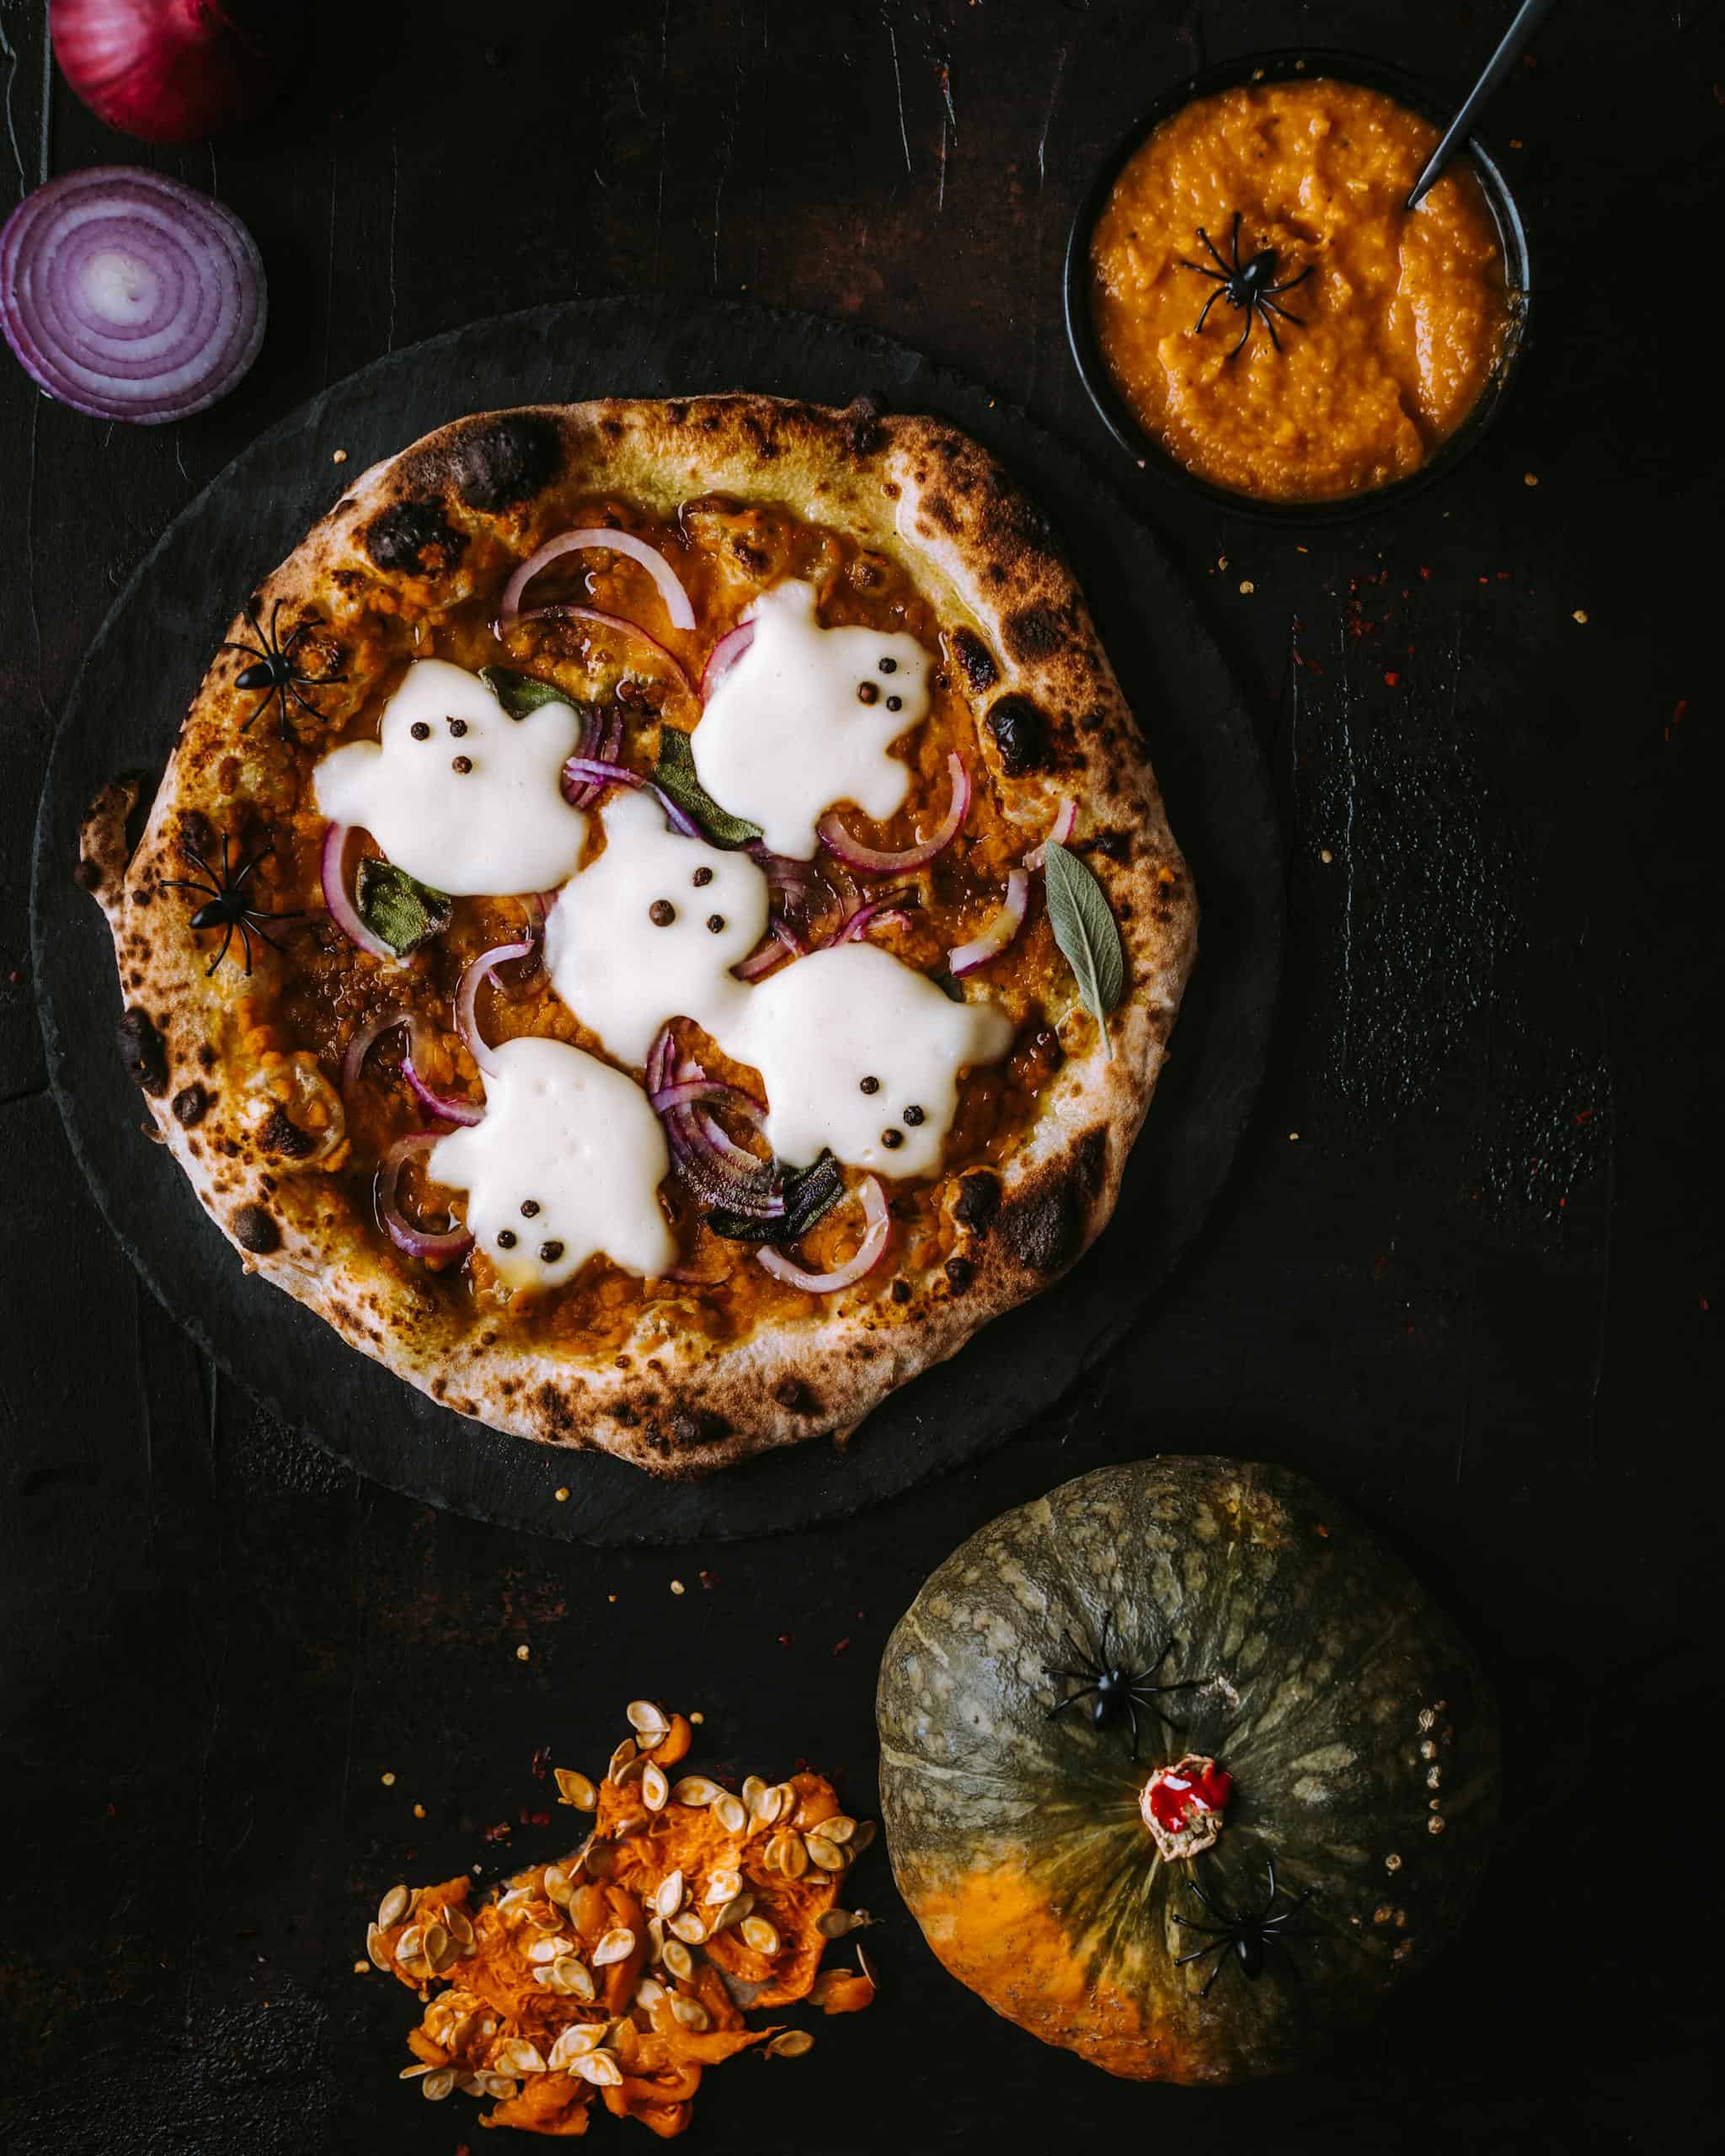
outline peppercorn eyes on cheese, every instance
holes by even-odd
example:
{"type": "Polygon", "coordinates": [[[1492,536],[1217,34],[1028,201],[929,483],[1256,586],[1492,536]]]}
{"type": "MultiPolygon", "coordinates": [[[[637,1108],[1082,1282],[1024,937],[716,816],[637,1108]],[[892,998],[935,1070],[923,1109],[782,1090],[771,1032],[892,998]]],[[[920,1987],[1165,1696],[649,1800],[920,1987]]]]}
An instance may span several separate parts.
{"type": "Polygon", "coordinates": [[[846,2014],[872,2003],[875,1979],[858,1942],[848,1966],[820,1970],[826,1945],[869,1921],[837,1906],[845,1872],[873,1838],[873,1825],[844,1815],[828,1782],[806,1771],[772,1785],[750,1775],[735,1793],[702,1775],[678,1772],[692,1738],[689,1721],[643,1700],[628,1710],[634,1734],[618,1745],[601,1783],[571,1769],[556,1770],[561,1801],[597,1814],[592,1834],[570,1857],[516,1874],[500,1892],[475,1904],[467,1877],[417,1890],[392,1887],[366,1936],[371,1961],[419,1993],[425,2015],[407,2041],[416,2062],[403,2072],[433,2101],[457,2091],[494,2101],[482,2123],[564,2137],[585,2132],[594,2100],[668,2138],[686,2129],[703,2069],[757,2047],[768,2057],[796,2057],[813,2047],[806,2029],[748,2024],[745,2015],[802,2004],[846,2014]]]}
{"type": "Polygon", "coordinates": [[[978,448],[940,425],[740,398],[537,408],[458,423],[366,475],[246,606],[194,702],[136,854],[126,855],[126,796],[111,788],[85,826],[83,878],[109,914],[127,1001],[124,1048],[168,1145],[244,1260],[451,1408],[544,1441],[605,1447],[659,1473],[693,1475],[766,1447],[850,1431],[883,1396],[1066,1268],[1104,1223],[1157,1073],[1194,944],[1194,902],[1138,738],[1076,590],[1033,512],[978,448]]]}

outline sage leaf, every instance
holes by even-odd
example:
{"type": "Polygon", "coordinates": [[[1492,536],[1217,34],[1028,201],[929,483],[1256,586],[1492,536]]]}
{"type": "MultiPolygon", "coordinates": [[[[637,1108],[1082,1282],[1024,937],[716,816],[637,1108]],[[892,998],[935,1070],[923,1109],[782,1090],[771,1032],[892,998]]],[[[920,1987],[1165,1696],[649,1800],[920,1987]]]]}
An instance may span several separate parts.
{"type": "Polygon", "coordinates": [[[452,910],[450,899],[421,883],[398,867],[384,860],[367,857],[360,863],[356,880],[356,908],[364,924],[398,957],[404,957],[419,944],[449,927],[452,910]]]}
{"type": "Polygon", "coordinates": [[[654,776],[654,783],[698,825],[711,842],[722,849],[736,850],[763,837],[761,826],[729,813],[708,793],[697,776],[689,734],[666,723],[660,729],[659,757],[654,776]]]}
{"type": "Polygon", "coordinates": [[[550,702],[561,702],[579,709],[574,699],[553,683],[521,671],[494,664],[479,668],[479,675],[511,719],[519,721],[550,702]]]}
{"type": "Polygon", "coordinates": [[[846,1188],[840,1167],[831,1153],[825,1150],[808,1169],[788,1174],[783,1184],[785,1212],[776,1219],[762,1219],[715,1208],[706,1214],[707,1225],[723,1238],[748,1243],[786,1246],[795,1243],[843,1197],[846,1188]]]}
{"type": "Polygon", "coordinates": [[[1050,841],[1044,850],[1045,892],[1050,923],[1057,944],[1072,969],[1082,1004],[1097,1021],[1109,1059],[1113,1053],[1106,1021],[1125,992],[1125,964],[1118,927],[1102,887],[1087,864],[1062,844],[1050,841]]]}

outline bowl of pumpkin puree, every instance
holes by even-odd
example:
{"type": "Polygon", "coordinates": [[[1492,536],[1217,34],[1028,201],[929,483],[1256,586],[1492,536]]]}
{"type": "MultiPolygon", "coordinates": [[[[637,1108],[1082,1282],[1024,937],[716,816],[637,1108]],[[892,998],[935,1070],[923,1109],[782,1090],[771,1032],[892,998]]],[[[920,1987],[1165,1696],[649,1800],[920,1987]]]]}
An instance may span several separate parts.
{"type": "Polygon", "coordinates": [[[1090,393],[1113,432],[1143,465],[1162,464],[1229,504],[1311,516],[1377,506],[1450,468],[1493,417],[1525,339],[1530,291],[1525,232],[1511,194],[1477,137],[1412,212],[1406,200],[1441,134],[1444,101],[1384,67],[1354,56],[1300,52],[1247,60],[1181,83],[1140,120],[1092,188],[1075,223],[1067,261],[1066,319],[1075,355],[1090,393]]]}

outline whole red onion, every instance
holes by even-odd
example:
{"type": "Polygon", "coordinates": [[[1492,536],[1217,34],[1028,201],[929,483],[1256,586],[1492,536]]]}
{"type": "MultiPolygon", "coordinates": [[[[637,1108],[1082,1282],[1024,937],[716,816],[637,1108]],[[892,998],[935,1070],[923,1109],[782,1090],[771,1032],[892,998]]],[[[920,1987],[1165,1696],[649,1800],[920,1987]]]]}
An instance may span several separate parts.
{"type": "Polygon", "coordinates": [[[274,96],[301,40],[302,9],[297,0],[51,0],[50,25],[52,45],[68,85],[92,111],[110,127],[150,142],[184,144],[242,125],[261,111],[274,96]]]}

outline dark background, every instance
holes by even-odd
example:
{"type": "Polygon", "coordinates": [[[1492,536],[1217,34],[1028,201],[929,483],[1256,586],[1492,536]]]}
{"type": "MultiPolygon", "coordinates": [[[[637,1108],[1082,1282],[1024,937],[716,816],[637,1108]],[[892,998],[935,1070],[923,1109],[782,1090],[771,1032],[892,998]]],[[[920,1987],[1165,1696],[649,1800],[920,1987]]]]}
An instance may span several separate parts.
{"type": "MultiPolygon", "coordinates": [[[[1079,5],[1035,0],[851,7],[657,0],[615,9],[429,4],[322,10],[317,54],[276,119],[215,149],[155,154],[109,136],[56,89],[50,168],[146,161],[221,194],[255,231],[271,275],[272,331],[256,371],[216,411],[170,429],[107,429],[47,403],[0,365],[0,1593],[4,1593],[0,2143],[8,2153],[451,2152],[480,2137],[467,2099],[432,2110],[395,2079],[410,2002],[351,1967],[382,1887],[556,1847],[534,1752],[595,1769],[630,1695],[702,1709],[713,1759],[776,1772],[806,1753],[872,1807],[873,1673],[887,1630],[931,1566],[991,1513],[1089,1465],[1154,1449],[1214,1449],[1295,1464],[1363,1507],[1456,1611],[1496,1670],[1506,1711],[1507,1824],[1477,1918],[1366,2044],[1286,2082],[1206,2095],[1118,2084],[1001,2023],[937,1970],[874,1856],[855,1889],[877,1911],[883,1998],[868,2017],[825,2024],[809,2062],[717,2077],[694,2128],[713,2152],[929,2150],[1164,2133],[1212,2149],[1699,2150],[1714,2137],[1715,1663],[1720,1278],[1717,346],[1707,337],[1725,118],[1719,10],[1569,0],[1488,127],[1532,227],[1540,316],[1517,398],[1469,466],[1397,515],[1304,536],[1209,510],[1137,476],[1109,446],[1074,379],[1059,321],[1060,256],[1083,181],[1138,106],[1196,61],[1295,41],[1354,45],[1460,87],[1509,6],[1079,5]],[[986,1463],[835,1529],[724,1549],[597,1553],[506,1535],[381,1492],[256,1412],[160,1314],[87,1199],[45,1084],[24,924],[30,821],[56,714],[106,606],[167,520],[266,424],[379,351],[534,300],[630,290],[751,294],[879,328],[977,376],[1087,449],[1162,531],[1257,704],[1290,841],[1290,969],[1268,1086],[1236,1174],[1198,1247],[1128,1342],[1060,1408],[986,1463]]],[[[0,214],[40,169],[41,8],[0,0],[0,214]]]]}

